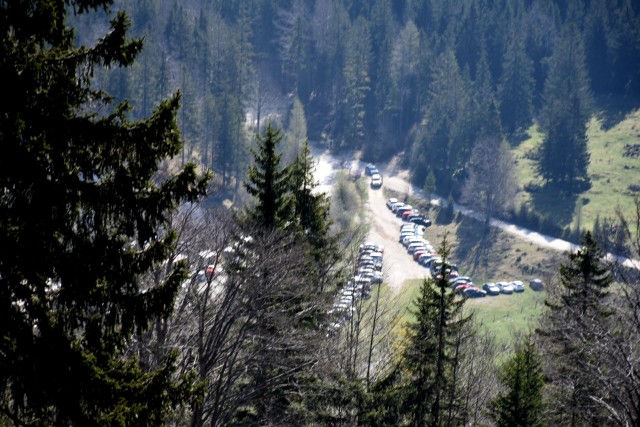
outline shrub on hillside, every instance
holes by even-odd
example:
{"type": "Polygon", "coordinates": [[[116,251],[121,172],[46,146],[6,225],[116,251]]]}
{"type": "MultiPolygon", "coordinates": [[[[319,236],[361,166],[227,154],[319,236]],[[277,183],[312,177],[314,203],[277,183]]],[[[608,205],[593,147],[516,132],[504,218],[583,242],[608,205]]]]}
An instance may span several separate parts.
{"type": "Polygon", "coordinates": [[[564,230],[550,218],[546,215],[541,214],[535,211],[525,204],[523,204],[506,215],[506,219],[519,226],[554,237],[561,238],[565,236],[564,230]]]}
{"type": "Polygon", "coordinates": [[[446,206],[444,206],[439,210],[435,219],[437,223],[442,224],[449,224],[453,221],[455,216],[454,213],[454,201],[452,197],[453,196],[449,196],[446,206]]]}
{"type": "Polygon", "coordinates": [[[355,183],[349,180],[345,173],[338,173],[332,191],[330,214],[331,219],[339,231],[345,231],[351,228],[360,211],[362,201],[360,193],[355,183]]]}

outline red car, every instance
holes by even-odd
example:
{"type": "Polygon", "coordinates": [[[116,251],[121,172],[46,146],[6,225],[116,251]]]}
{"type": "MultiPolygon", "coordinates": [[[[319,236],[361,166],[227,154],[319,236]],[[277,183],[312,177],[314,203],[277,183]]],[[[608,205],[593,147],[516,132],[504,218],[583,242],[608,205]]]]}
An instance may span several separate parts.
{"type": "Polygon", "coordinates": [[[474,283],[461,283],[463,284],[456,285],[453,290],[457,293],[462,293],[465,289],[470,288],[475,288],[477,287],[472,284],[474,283]]]}
{"type": "Polygon", "coordinates": [[[408,216],[414,214],[418,212],[417,210],[408,210],[402,214],[402,219],[403,221],[407,221],[408,220],[408,216]]]}
{"type": "Polygon", "coordinates": [[[431,252],[426,249],[420,249],[422,250],[418,250],[413,253],[413,257],[414,261],[418,261],[419,257],[424,254],[428,254],[431,252]]]}

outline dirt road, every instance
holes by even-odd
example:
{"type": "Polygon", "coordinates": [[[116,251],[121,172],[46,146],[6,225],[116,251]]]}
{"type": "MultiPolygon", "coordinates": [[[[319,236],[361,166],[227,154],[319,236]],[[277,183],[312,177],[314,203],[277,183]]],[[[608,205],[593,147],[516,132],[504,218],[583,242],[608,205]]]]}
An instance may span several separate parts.
{"type": "MultiPolygon", "coordinates": [[[[423,279],[429,272],[413,261],[412,257],[407,253],[402,244],[398,242],[399,230],[402,221],[394,216],[385,206],[386,201],[382,189],[374,190],[370,188],[368,212],[371,229],[368,239],[385,246],[384,270],[386,277],[385,282],[397,292],[401,290],[404,282],[409,279],[423,279]]],[[[339,156],[334,156],[327,150],[312,147],[312,153],[316,161],[316,178],[319,180],[321,191],[329,191],[334,179],[336,170],[345,168],[354,171],[364,171],[364,163],[360,162],[356,153],[339,156]],[[343,159],[352,159],[347,162],[343,159]]],[[[562,252],[578,250],[578,246],[566,241],[548,236],[492,218],[490,224],[512,234],[541,246],[551,248],[562,252]]],[[[424,197],[422,190],[410,183],[408,172],[396,167],[395,163],[376,164],[383,177],[383,188],[388,188],[402,194],[413,195],[424,197]]],[[[640,269],[640,260],[630,260],[607,253],[606,257],[629,267],[640,269]]],[[[467,216],[478,217],[478,213],[468,208],[455,204],[453,209],[467,216]]],[[[436,195],[432,195],[432,200],[436,203],[447,203],[436,195]]]]}
{"type": "MultiPolygon", "coordinates": [[[[387,284],[397,293],[401,290],[406,280],[411,279],[421,279],[429,274],[427,269],[416,263],[399,241],[399,231],[402,221],[387,209],[382,189],[370,189],[367,208],[366,207],[370,232],[366,239],[381,244],[385,247],[383,273],[387,284]]],[[[364,171],[364,164],[358,161],[356,156],[351,155],[343,157],[351,160],[345,161],[342,157],[332,155],[326,150],[312,146],[312,154],[316,162],[315,176],[318,181],[320,191],[330,191],[337,169],[349,169],[353,171],[364,171]]],[[[395,184],[402,186],[402,179],[393,177],[395,184]]],[[[382,170],[382,173],[386,180],[386,170],[382,170]]],[[[363,175],[363,179],[370,179],[363,175]]]]}
{"type": "Polygon", "coordinates": [[[404,282],[409,279],[421,279],[429,275],[428,270],[415,262],[413,258],[399,241],[399,231],[402,221],[393,214],[386,206],[386,200],[381,189],[369,189],[369,206],[367,206],[371,228],[367,239],[381,244],[385,247],[383,271],[385,275],[385,281],[396,293],[401,290],[404,282]]]}

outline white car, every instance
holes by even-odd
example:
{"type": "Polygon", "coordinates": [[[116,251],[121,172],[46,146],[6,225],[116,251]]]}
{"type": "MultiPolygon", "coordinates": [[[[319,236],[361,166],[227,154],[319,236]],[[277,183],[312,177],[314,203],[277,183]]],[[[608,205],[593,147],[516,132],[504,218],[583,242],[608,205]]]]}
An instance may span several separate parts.
{"type": "Polygon", "coordinates": [[[391,209],[393,204],[398,203],[398,199],[396,198],[389,198],[386,203],[387,208],[390,209],[391,209]]]}
{"type": "Polygon", "coordinates": [[[381,252],[373,251],[375,252],[370,252],[368,255],[369,258],[375,262],[382,262],[383,260],[383,253],[381,252]]]}
{"type": "Polygon", "coordinates": [[[509,285],[513,286],[514,290],[514,292],[523,292],[525,291],[525,287],[523,282],[519,280],[517,280],[509,283],[509,285]]]}
{"type": "Polygon", "coordinates": [[[376,189],[381,187],[382,185],[382,177],[378,174],[373,174],[371,180],[371,187],[376,189]]]}
{"type": "Polygon", "coordinates": [[[433,263],[436,262],[442,262],[442,260],[439,256],[435,255],[437,256],[432,256],[424,258],[421,262],[423,266],[430,268],[433,263]]]}
{"type": "Polygon", "coordinates": [[[402,232],[403,231],[413,232],[417,231],[416,227],[414,225],[410,224],[405,224],[400,227],[400,231],[402,232]]]}
{"type": "Polygon", "coordinates": [[[411,205],[403,203],[401,206],[395,206],[392,210],[392,211],[395,215],[399,210],[412,210],[413,208],[411,205]]]}
{"type": "Polygon", "coordinates": [[[488,282],[488,283],[483,284],[482,289],[486,291],[487,295],[491,295],[494,296],[500,294],[501,291],[499,287],[495,285],[495,283],[488,282]]]}
{"type": "Polygon", "coordinates": [[[437,254],[426,252],[428,253],[421,254],[418,258],[418,263],[423,264],[429,259],[432,258],[438,258],[438,256],[437,254]]]}
{"type": "Polygon", "coordinates": [[[421,236],[413,234],[409,235],[400,236],[402,237],[401,243],[402,241],[403,246],[408,247],[409,244],[419,242],[423,243],[423,240],[421,236]]]}
{"type": "Polygon", "coordinates": [[[467,276],[460,276],[453,278],[449,279],[449,283],[454,284],[452,283],[459,282],[464,282],[462,281],[468,282],[472,281],[471,277],[467,276]]]}
{"type": "Polygon", "coordinates": [[[421,238],[422,237],[414,232],[408,231],[404,231],[400,233],[399,238],[399,242],[403,243],[405,239],[406,238],[413,237],[417,237],[421,238]]]}
{"type": "Polygon", "coordinates": [[[514,287],[510,284],[507,282],[496,282],[496,287],[500,288],[500,292],[503,294],[512,294],[514,291],[514,287]]]}
{"type": "Polygon", "coordinates": [[[425,249],[426,251],[426,247],[423,242],[413,242],[415,243],[410,243],[407,247],[407,251],[409,254],[413,254],[416,250],[425,249]]]}
{"type": "Polygon", "coordinates": [[[398,208],[405,206],[405,203],[401,202],[397,202],[391,205],[391,211],[395,213],[398,208]]]}
{"type": "Polygon", "coordinates": [[[426,246],[426,244],[422,236],[413,234],[415,235],[409,235],[405,237],[404,236],[402,243],[406,248],[409,244],[419,242],[426,246]]]}
{"type": "Polygon", "coordinates": [[[361,253],[367,251],[384,253],[384,247],[381,245],[374,242],[368,241],[360,245],[359,249],[361,253]]]}

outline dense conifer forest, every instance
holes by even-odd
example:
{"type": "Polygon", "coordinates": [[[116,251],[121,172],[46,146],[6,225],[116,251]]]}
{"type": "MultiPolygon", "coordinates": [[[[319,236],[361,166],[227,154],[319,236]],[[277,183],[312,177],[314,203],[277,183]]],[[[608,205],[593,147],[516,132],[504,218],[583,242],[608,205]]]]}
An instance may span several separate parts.
{"type": "Polygon", "coordinates": [[[635,198],[635,212],[614,212],[615,227],[596,227],[580,236],[580,248],[560,256],[557,274],[547,282],[540,317],[505,350],[475,322],[466,300],[450,290],[456,269],[447,235],[433,245],[441,262],[421,281],[407,322],[380,282],[353,273],[358,260],[381,260],[385,248],[363,242],[365,231],[343,216],[352,200],[364,201],[366,190],[340,175],[331,194],[318,192],[309,140],[333,150],[361,150],[365,160],[382,161],[399,154],[417,184],[448,196],[447,221],[454,221],[453,200],[479,199],[487,216],[499,212],[513,195],[510,152],[536,123],[544,137],[533,160],[544,185],[568,195],[590,187],[586,127],[592,115],[626,113],[640,104],[640,4],[631,0],[467,0],[259,0],[185,1],[33,0],[0,2],[0,79],[7,95],[0,97],[0,363],[0,426],[548,426],[638,425],[640,421],[640,271],[606,258],[600,243],[607,240],[618,252],[640,260],[640,198],[635,198]],[[232,209],[200,203],[219,192],[244,195],[232,209]]]}
{"type": "MultiPolygon", "coordinates": [[[[558,1],[554,0],[482,1],[404,0],[328,1],[266,0],[206,2],[140,1],[122,2],[133,20],[132,34],[144,36],[145,48],[133,70],[101,73],[97,79],[114,97],[131,99],[135,114],[147,115],[154,102],[179,88],[184,93],[179,121],[186,143],[186,156],[195,155],[217,173],[226,186],[243,179],[248,159],[248,147],[254,138],[244,132],[247,127],[263,126],[265,116],[276,114],[284,127],[293,101],[299,99],[307,117],[309,140],[326,143],[330,148],[362,149],[367,160],[378,161],[403,151],[414,181],[421,185],[430,171],[434,174],[438,194],[460,196],[472,148],[484,136],[517,144],[534,121],[547,136],[537,157],[538,171],[548,184],[577,192],[589,185],[585,136],[586,124],[594,112],[627,109],[640,103],[640,6],[631,0],[558,1]]],[[[88,35],[95,26],[89,21],[79,34],[88,35]]]]}

